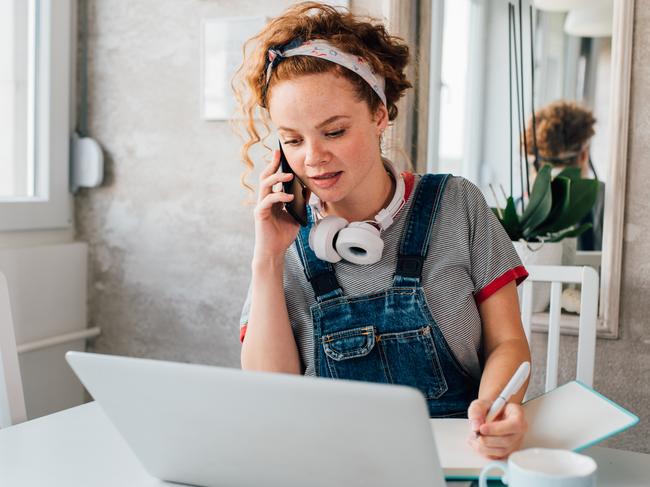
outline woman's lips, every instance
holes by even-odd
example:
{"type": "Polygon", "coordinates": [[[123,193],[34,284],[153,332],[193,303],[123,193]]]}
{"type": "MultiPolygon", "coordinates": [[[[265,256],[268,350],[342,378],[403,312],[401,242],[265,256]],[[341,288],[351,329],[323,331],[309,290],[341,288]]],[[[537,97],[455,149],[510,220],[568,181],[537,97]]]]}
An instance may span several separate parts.
{"type": "Polygon", "coordinates": [[[329,173],[315,177],[310,177],[310,179],[316,187],[322,189],[326,189],[330,188],[336,184],[342,175],[342,171],[338,171],[340,172],[335,172],[329,173]]]}

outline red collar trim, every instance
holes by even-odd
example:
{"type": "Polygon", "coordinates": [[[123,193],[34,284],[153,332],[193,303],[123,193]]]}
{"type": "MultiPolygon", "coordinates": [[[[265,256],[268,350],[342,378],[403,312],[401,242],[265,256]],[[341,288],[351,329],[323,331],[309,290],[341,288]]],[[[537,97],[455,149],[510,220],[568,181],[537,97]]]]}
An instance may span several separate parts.
{"type": "Polygon", "coordinates": [[[408,201],[409,198],[414,186],[414,182],[415,178],[412,172],[405,171],[401,173],[404,180],[405,186],[404,202],[408,201]]]}

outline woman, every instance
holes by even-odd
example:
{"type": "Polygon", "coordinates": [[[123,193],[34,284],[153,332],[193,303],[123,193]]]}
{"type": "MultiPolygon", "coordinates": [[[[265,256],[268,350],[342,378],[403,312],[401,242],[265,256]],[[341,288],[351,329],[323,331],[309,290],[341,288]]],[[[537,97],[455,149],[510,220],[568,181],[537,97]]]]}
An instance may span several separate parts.
{"type": "MultiPolygon", "coordinates": [[[[528,146],[528,155],[531,162],[533,177],[543,164],[552,164],[554,176],[563,170],[570,167],[579,169],[581,177],[599,179],[590,156],[590,142],[595,133],[594,128],[596,121],[590,109],[574,101],[566,100],[557,100],[537,110],[534,118],[529,118],[526,129],[526,138],[529,142],[528,146]]],[[[579,223],[591,223],[592,227],[578,237],[578,249],[590,251],[602,250],[602,230],[603,226],[605,189],[604,184],[600,182],[597,199],[589,214],[579,223]]]]}
{"type": "Polygon", "coordinates": [[[574,101],[564,100],[557,100],[537,110],[535,114],[535,119],[529,118],[526,128],[526,137],[529,142],[528,151],[530,157],[536,158],[536,164],[551,163],[558,172],[567,167],[579,167],[582,178],[588,178],[591,170],[596,178],[595,170],[589,156],[589,149],[590,141],[594,133],[594,125],[596,121],[591,110],[574,101]]]}
{"type": "Polygon", "coordinates": [[[241,317],[242,368],[249,369],[404,384],[419,388],[426,398],[431,417],[469,417],[474,434],[469,440],[476,450],[491,458],[504,457],[519,446],[527,425],[520,404],[524,387],[495,422],[483,424],[487,410],[521,362],[531,358],[520,320],[515,284],[527,275],[506,235],[477,188],[465,179],[436,175],[399,174],[381,154],[380,141],[386,126],[397,117],[396,103],[410,85],[403,72],[409,59],[408,48],[400,39],[390,36],[382,25],[312,2],[295,5],[270,23],[254,38],[255,48],[246,54],[241,71],[245,83],[238,96],[247,119],[248,140],[242,152],[249,169],[253,165],[247,150],[261,139],[252,119],[256,110],[276,128],[284,154],[295,175],[279,172],[279,150],[260,174],[255,218],[255,242],[250,292],[241,317]],[[301,227],[282,207],[294,197],[273,188],[297,176],[312,194],[307,227],[301,227]]]}

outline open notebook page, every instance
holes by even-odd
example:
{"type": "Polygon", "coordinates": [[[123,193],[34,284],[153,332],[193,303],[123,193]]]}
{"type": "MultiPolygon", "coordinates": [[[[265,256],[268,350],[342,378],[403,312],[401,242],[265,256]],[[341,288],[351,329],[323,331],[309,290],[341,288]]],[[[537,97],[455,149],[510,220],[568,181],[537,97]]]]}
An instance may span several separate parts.
{"type": "MultiPolygon", "coordinates": [[[[576,381],[563,385],[550,392],[528,401],[523,405],[529,427],[522,448],[538,447],[580,450],[595,444],[632,426],[638,422],[638,417],[590,388],[576,381]]],[[[475,452],[466,442],[471,432],[467,419],[432,419],[431,424],[446,478],[477,478],[483,466],[490,462],[475,452]]]]}

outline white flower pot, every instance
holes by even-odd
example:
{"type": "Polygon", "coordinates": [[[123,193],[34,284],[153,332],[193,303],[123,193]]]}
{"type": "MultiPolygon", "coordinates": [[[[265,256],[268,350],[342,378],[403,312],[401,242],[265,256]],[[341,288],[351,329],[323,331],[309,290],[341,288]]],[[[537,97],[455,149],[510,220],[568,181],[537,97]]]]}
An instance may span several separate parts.
{"type": "MultiPolygon", "coordinates": [[[[531,265],[562,265],[563,245],[561,242],[550,243],[546,242],[542,243],[534,242],[516,241],[513,244],[524,266],[531,265]]],[[[548,309],[550,302],[550,283],[533,283],[533,302],[532,307],[534,313],[543,312],[548,309]]]]}
{"type": "Polygon", "coordinates": [[[577,250],[577,236],[572,238],[566,238],[561,241],[563,249],[562,252],[562,265],[570,266],[575,265],[576,254],[577,250]]]}

